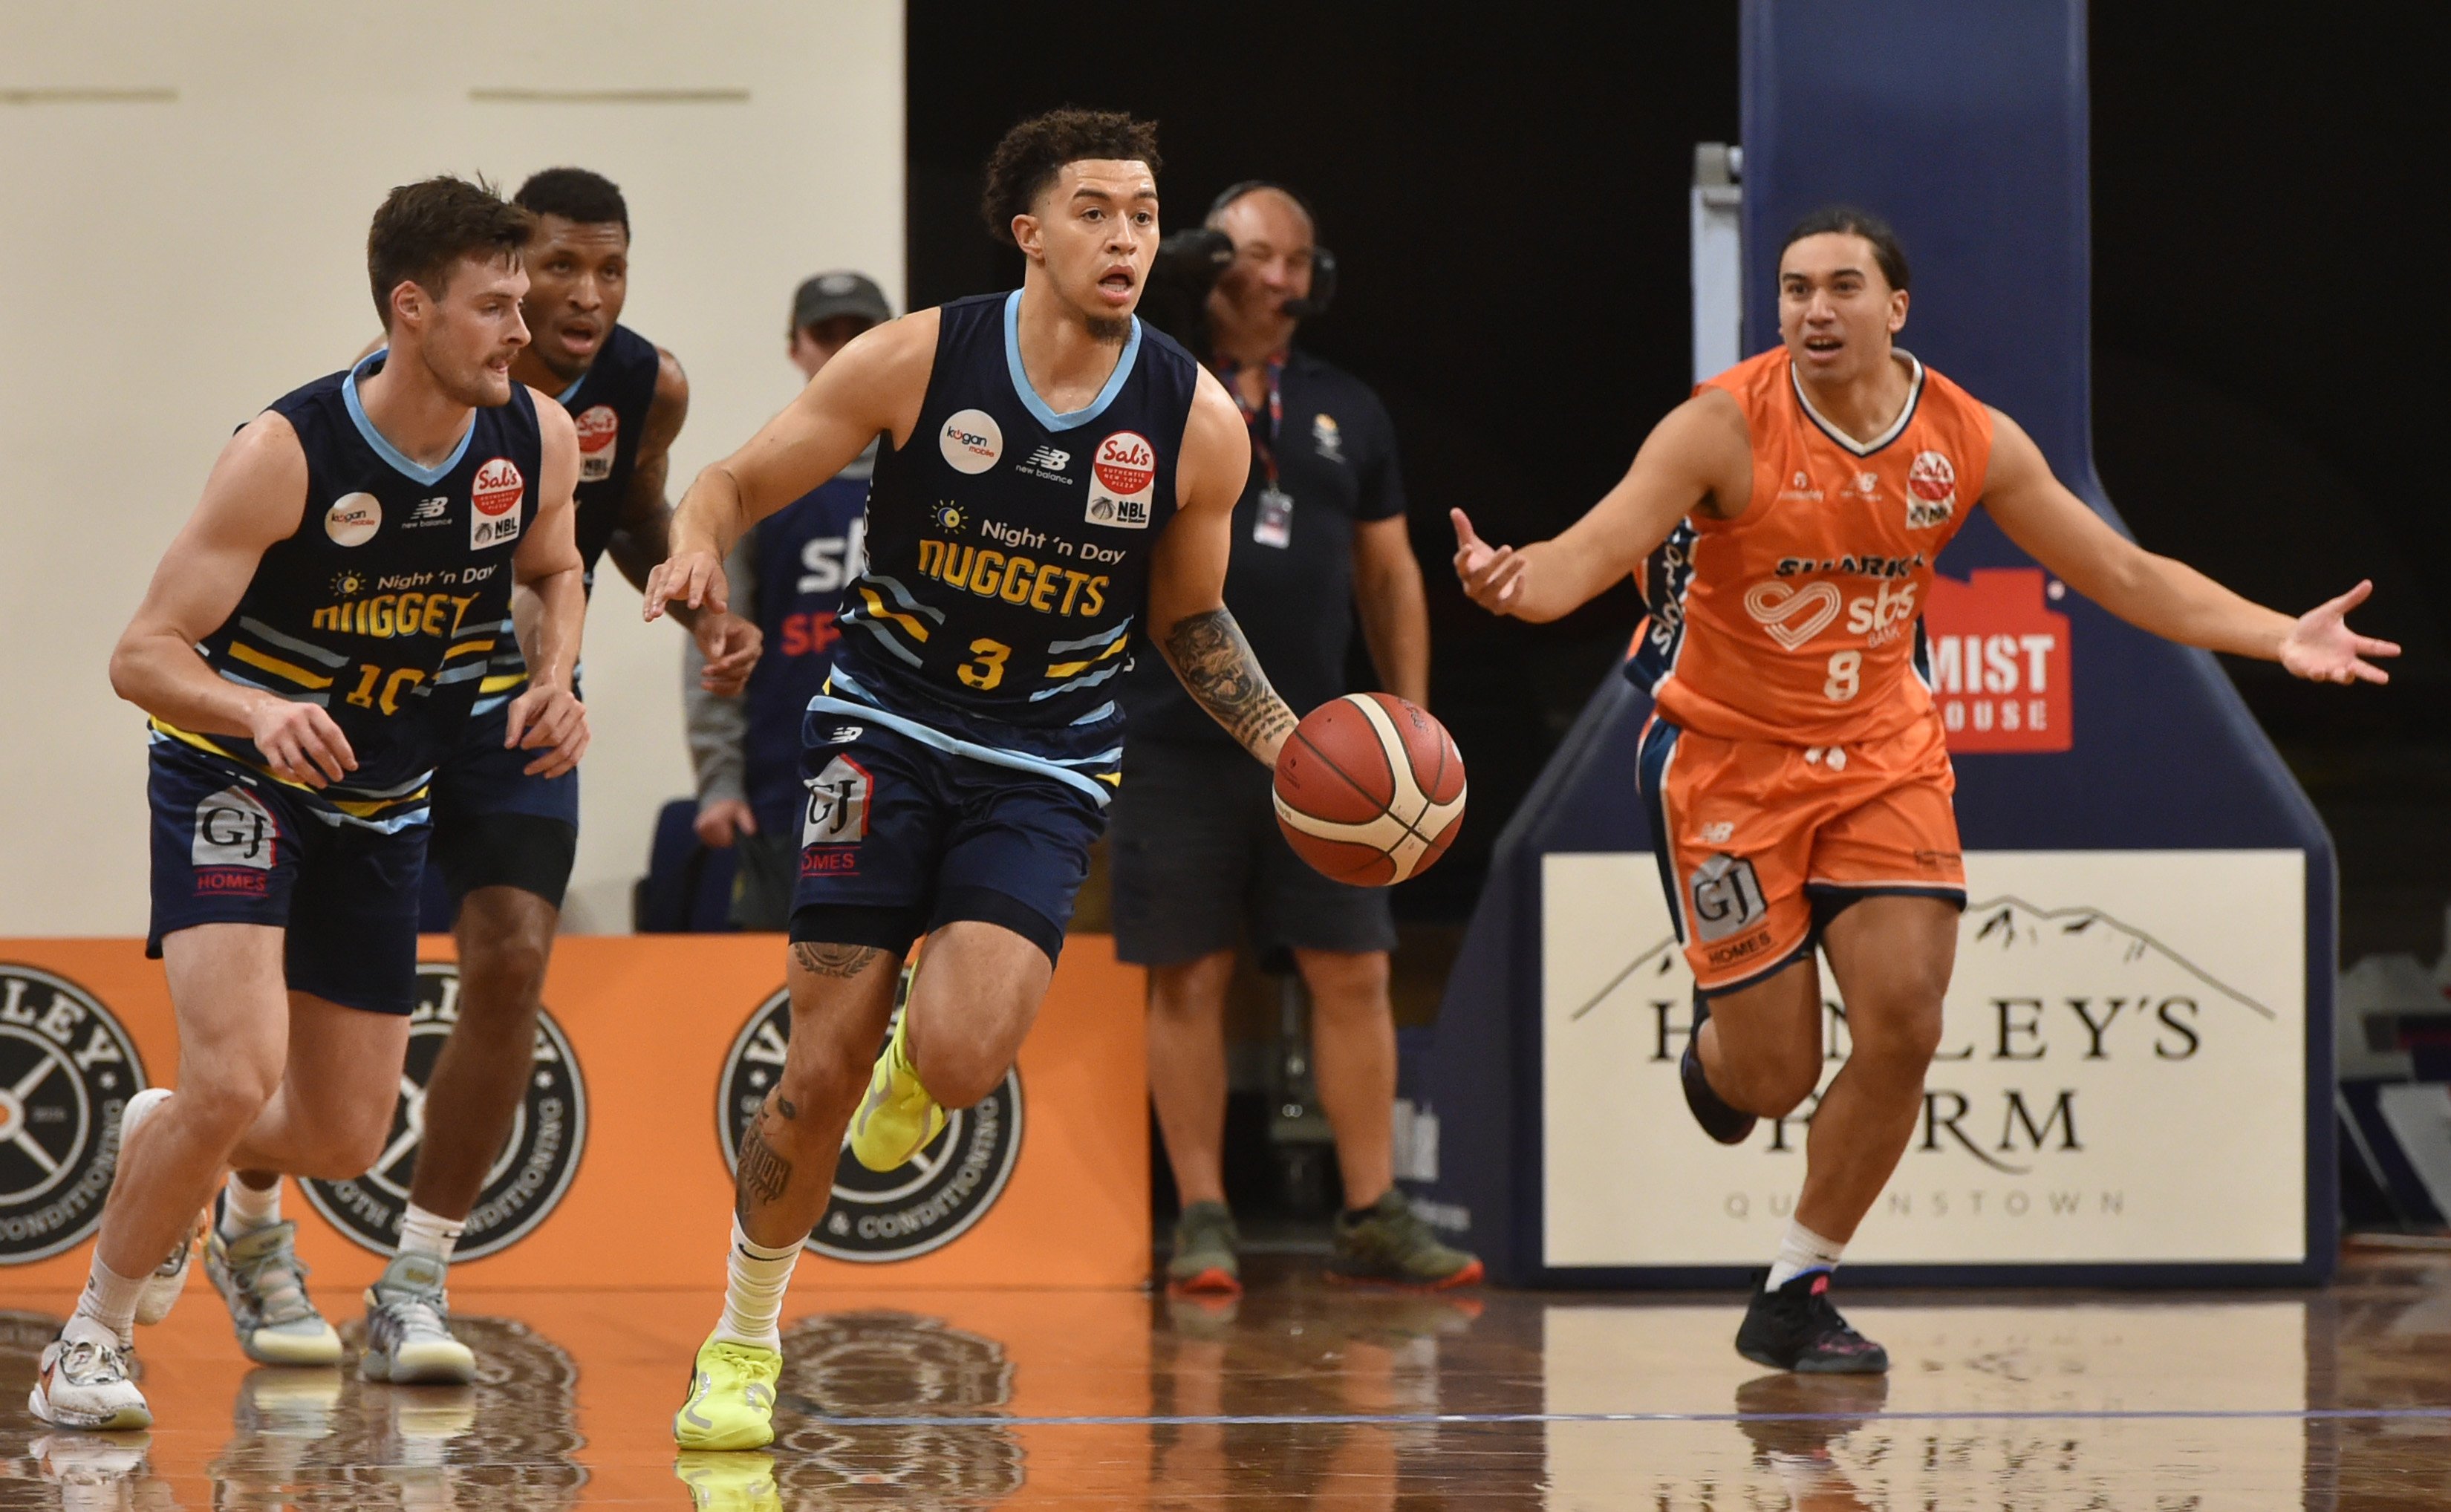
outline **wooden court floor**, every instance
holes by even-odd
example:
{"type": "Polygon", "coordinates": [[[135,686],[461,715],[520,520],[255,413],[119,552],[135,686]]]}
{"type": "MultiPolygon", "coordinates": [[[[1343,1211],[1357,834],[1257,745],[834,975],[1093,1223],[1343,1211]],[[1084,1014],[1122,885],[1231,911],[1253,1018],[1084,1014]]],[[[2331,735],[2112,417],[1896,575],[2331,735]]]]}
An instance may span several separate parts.
{"type": "Polygon", "coordinates": [[[49,1434],[25,1414],[21,1392],[69,1295],[0,1293],[0,1508],[1239,1508],[1912,1509],[2451,1508],[2451,1258],[2358,1252],[2321,1294],[1858,1294],[1850,1310],[1896,1363],[1886,1381],[1769,1376],[1734,1355],[1729,1301],[1514,1293],[1432,1298],[1360,1294],[1321,1286],[1300,1260],[1265,1261],[1238,1305],[1206,1306],[1128,1292],[799,1293],[789,1315],[780,1439],[772,1453],[676,1459],[666,1426],[716,1301],[711,1293],[466,1293],[456,1300],[486,1371],[473,1389],[370,1387],[347,1372],[249,1368],[201,1282],[141,1345],[159,1425],[147,1436],[49,1434]]]}

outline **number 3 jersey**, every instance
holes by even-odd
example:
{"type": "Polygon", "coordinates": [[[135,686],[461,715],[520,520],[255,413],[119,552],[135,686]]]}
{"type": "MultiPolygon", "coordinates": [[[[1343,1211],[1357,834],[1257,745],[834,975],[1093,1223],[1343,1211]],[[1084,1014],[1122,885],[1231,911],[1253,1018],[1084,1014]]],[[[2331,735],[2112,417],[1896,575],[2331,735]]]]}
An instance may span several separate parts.
{"type": "MultiPolygon", "coordinates": [[[[458,449],[435,467],[421,466],[394,448],[372,425],[359,400],[358,380],[378,370],[386,354],[378,351],[356,367],[308,383],[269,406],[294,427],[307,464],[307,491],[298,530],[266,550],[236,609],[197,649],[224,679],[326,709],[348,742],[359,766],[327,789],[302,790],[329,816],[389,831],[423,820],[429,776],[461,734],[493,654],[511,646],[512,558],[537,515],[541,447],[535,404],[526,387],[515,383],[507,405],[477,409],[458,449]]],[[[155,740],[172,739],[268,776],[267,759],[246,737],[186,732],[158,718],[151,725],[155,740]]]]}
{"type": "Polygon", "coordinates": [[[1889,430],[1868,442],[1857,442],[1814,411],[1782,347],[1761,354],[1697,386],[1727,391],[1744,409],[1753,459],[1751,501],[1734,521],[1691,515],[1646,565],[1644,591],[1652,609],[1626,675],[1654,693],[1662,718],[1706,736],[1811,747],[1880,740],[1934,715],[1929,690],[1915,664],[1919,624],[1937,558],[1982,495],[1991,441],[1990,414],[1964,389],[1900,351],[1912,373],[1908,400],[1889,430]]]}
{"type": "Polygon", "coordinates": [[[1123,717],[1113,693],[1141,635],[1150,549],[1175,512],[1177,457],[1198,378],[1197,364],[1178,344],[1134,320],[1111,377],[1087,407],[1059,415],[1032,390],[1018,354],[1019,292],[958,300],[942,306],[935,360],[917,422],[905,445],[881,449],[869,499],[866,569],[843,596],[840,643],[826,693],[811,701],[812,727],[871,720],[946,751],[1054,776],[1106,803],[1119,780],[1123,717]]]}

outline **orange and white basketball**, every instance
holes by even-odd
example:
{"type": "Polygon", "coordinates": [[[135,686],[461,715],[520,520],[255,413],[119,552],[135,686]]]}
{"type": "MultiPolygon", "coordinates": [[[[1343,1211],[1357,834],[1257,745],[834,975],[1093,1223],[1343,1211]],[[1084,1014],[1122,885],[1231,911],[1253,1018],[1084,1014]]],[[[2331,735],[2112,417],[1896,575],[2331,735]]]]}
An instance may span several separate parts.
{"type": "Polygon", "coordinates": [[[1389,694],[1346,694],[1305,716],[1282,750],[1275,768],[1274,805],[1281,829],[1297,854],[1324,875],[1358,886],[1386,886],[1422,873],[1444,853],[1457,832],[1465,805],[1466,773],[1450,733],[1425,711],[1389,694]]]}

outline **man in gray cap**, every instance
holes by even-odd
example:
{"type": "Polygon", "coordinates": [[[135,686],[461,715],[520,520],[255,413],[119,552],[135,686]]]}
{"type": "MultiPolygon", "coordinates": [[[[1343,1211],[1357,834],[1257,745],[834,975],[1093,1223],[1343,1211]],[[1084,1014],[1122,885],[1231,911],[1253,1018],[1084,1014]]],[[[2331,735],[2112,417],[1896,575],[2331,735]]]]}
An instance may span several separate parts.
{"type": "MultiPolygon", "coordinates": [[[[700,687],[696,650],[689,651],[683,674],[688,739],[698,787],[697,836],[707,846],[740,848],[731,921],[741,930],[781,931],[788,924],[804,794],[798,778],[801,724],[810,698],[822,690],[839,637],[833,621],[842,589],[859,573],[865,507],[876,450],[874,442],[852,466],[744,534],[726,565],[735,612],[765,629],[764,653],[739,697],[719,697],[700,687]]],[[[843,347],[868,328],[893,319],[892,309],[877,282],[858,272],[833,270],[803,281],[794,295],[787,355],[810,380],[843,347]]]]}

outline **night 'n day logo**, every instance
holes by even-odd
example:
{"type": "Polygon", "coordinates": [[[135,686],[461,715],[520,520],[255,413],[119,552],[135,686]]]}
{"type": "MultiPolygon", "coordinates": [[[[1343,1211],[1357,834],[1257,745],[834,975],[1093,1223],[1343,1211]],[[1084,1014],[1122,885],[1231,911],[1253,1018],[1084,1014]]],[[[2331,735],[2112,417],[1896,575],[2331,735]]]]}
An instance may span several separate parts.
{"type": "MultiPolygon", "coordinates": [[[[466,1261],[498,1252],[533,1231],[555,1210],[575,1176],[586,1138],[587,1109],[583,1079],[570,1043],[548,1009],[539,1008],[531,1073],[507,1143],[491,1165],[454,1256],[466,1261]]],[[[366,1248],[388,1255],[397,1243],[402,1214],[408,1203],[416,1155],[425,1126],[425,1088],[457,1017],[461,982],[455,962],[421,962],[401,1093],[388,1141],[371,1169],[355,1179],[302,1181],[309,1201],[334,1227],[366,1248]]]]}
{"type": "MultiPolygon", "coordinates": [[[[946,1129],[908,1163],[892,1172],[871,1172],[844,1149],[838,1157],[830,1206],[805,1243],[811,1251],[849,1262],[879,1264],[910,1259],[935,1250],[964,1233],[995,1205],[1010,1177],[1021,1145],[1023,1104],[1017,1068],[976,1106],[948,1112],[946,1129]]],[[[717,1131],[728,1168],[736,1174],[739,1143],[784,1069],[791,1019],[789,991],[777,991],[754,1011],[727,1052],[718,1089],[717,1131]]]]}
{"type": "Polygon", "coordinates": [[[60,976],[28,966],[0,962],[0,1266],[31,1262],[59,1253],[87,1239],[98,1226],[116,1161],[120,1119],[128,1099],[147,1085],[141,1059],[125,1029],[93,994],[60,976]]]}

